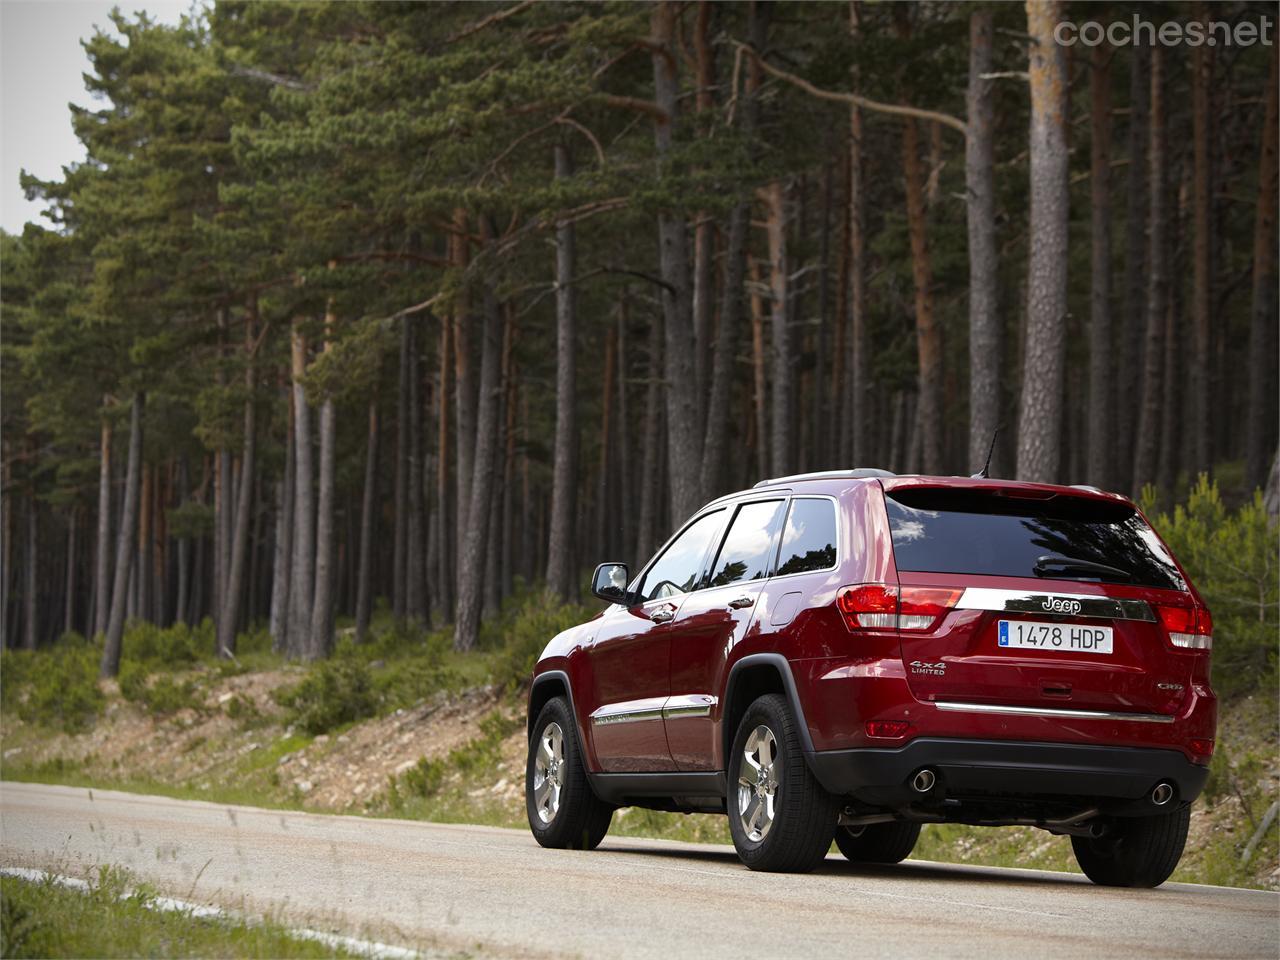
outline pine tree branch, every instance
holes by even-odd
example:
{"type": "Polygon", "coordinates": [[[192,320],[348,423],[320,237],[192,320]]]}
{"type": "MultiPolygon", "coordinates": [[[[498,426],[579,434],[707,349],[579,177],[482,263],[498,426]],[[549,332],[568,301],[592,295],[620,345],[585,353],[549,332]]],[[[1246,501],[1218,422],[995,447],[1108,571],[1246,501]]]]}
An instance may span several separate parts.
{"type": "Polygon", "coordinates": [[[756,61],[764,71],[797,87],[816,98],[859,106],[866,109],[891,115],[913,118],[943,124],[967,137],[967,127],[963,121],[949,114],[905,105],[889,104],[875,101],[857,94],[823,90],[796,75],[769,64],[749,45],[734,41],[735,45],[756,61]]]}
{"type": "Polygon", "coordinates": [[[500,22],[533,5],[534,0],[522,0],[513,6],[477,21],[446,39],[446,44],[450,44],[465,38],[486,28],[492,24],[500,22]]]}

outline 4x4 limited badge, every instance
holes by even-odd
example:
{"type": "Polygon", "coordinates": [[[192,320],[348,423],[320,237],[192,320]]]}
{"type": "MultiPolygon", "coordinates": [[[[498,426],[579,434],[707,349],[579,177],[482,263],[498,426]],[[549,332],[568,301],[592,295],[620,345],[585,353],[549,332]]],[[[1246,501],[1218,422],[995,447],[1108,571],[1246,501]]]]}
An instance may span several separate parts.
{"type": "Polygon", "coordinates": [[[1082,608],[1080,600],[1049,597],[1043,601],[1042,607],[1045,611],[1049,612],[1073,615],[1079,614],[1082,608]]]}
{"type": "Polygon", "coordinates": [[[946,671],[947,666],[945,662],[924,662],[917,660],[913,660],[910,664],[911,669],[914,673],[927,675],[944,676],[946,671]]]}

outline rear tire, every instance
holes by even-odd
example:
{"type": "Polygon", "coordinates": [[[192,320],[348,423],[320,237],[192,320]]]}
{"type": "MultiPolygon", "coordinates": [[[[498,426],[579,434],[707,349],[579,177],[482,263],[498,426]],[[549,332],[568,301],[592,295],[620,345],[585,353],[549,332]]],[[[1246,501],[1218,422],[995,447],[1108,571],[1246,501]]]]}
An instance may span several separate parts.
{"type": "Polygon", "coordinates": [[[810,872],[823,861],[831,843],[837,810],[836,802],[820,785],[809,770],[803,754],[798,727],[785,698],[775,693],[758,698],[748,708],[735,735],[729,764],[727,805],[732,839],[742,863],[754,870],[773,872],[810,872]]]}
{"type": "Polygon", "coordinates": [[[541,847],[592,850],[602,841],[608,830],[614,808],[600,800],[593,792],[587,777],[572,711],[564,697],[551,699],[542,709],[534,725],[530,740],[526,769],[526,809],[531,830],[541,847]]]}
{"type": "Polygon", "coordinates": [[[891,822],[868,825],[859,829],[837,826],[835,836],[835,844],[848,861],[858,863],[897,864],[910,855],[918,839],[921,828],[920,823],[904,822],[891,822]]]}
{"type": "Polygon", "coordinates": [[[1099,838],[1073,837],[1072,844],[1076,859],[1083,872],[1096,884],[1107,886],[1152,888],[1160,885],[1172,874],[1182,854],[1188,832],[1190,812],[1189,806],[1168,814],[1114,819],[1107,834],[1099,838]]]}

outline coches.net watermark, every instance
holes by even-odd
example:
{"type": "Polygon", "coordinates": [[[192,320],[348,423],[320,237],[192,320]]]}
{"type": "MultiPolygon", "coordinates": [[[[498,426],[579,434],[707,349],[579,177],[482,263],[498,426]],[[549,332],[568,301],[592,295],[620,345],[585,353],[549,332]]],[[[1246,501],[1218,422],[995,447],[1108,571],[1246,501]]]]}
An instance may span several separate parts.
{"type": "Polygon", "coordinates": [[[1058,44],[1069,47],[1079,44],[1094,48],[1105,42],[1114,47],[1133,46],[1252,46],[1256,44],[1271,46],[1273,42],[1275,22],[1272,17],[1262,16],[1259,23],[1245,19],[1235,23],[1221,20],[1155,23],[1135,13],[1129,20],[1118,20],[1105,24],[1095,20],[1082,22],[1062,21],[1054,27],[1054,39],[1058,44]]]}

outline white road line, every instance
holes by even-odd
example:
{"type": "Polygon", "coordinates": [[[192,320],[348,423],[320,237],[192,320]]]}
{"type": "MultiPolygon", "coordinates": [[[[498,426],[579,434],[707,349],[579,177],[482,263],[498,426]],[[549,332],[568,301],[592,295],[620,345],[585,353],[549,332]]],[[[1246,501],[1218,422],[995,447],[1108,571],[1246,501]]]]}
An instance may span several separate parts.
{"type": "MultiPolygon", "coordinates": [[[[340,948],[378,960],[417,960],[421,956],[418,951],[378,942],[349,937],[306,928],[286,928],[289,935],[298,939],[319,942],[331,948],[340,948]]],[[[151,897],[145,901],[149,908],[161,911],[181,912],[200,919],[240,919],[251,924],[256,922],[253,918],[238,916],[220,908],[168,897],[151,897]]],[[[82,879],[22,867],[0,867],[0,874],[32,882],[50,882],[86,893],[91,889],[90,884],[82,879]]]]}

